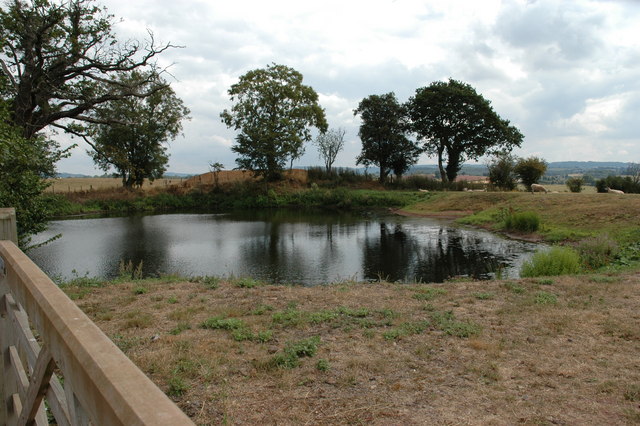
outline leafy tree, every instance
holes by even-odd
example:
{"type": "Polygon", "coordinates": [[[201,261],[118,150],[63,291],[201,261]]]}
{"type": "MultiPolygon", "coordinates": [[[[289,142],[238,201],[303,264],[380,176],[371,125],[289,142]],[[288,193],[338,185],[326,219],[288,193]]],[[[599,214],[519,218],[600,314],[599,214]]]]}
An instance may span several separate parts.
{"type": "Polygon", "coordinates": [[[531,190],[531,185],[538,182],[547,170],[547,162],[540,158],[533,156],[531,157],[519,159],[515,167],[515,171],[518,176],[527,189],[527,190],[531,190]]]}
{"type": "Polygon", "coordinates": [[[29,140],[23,137],[19,128],[12,126],[8,123],[9,110],[4,103],[0,102],[0,207],[16,207],[17,224],[19,244],[23,249],[27,249],[31,240],[31,235],[45,230],[48,214],[47,200],[42,194],[48,185],[45,178],[55,176],[55,163],[61,158],[67,155],[67,151],[61,151],[55,142],[46,140],[42,137],[35,137],[29,140]]]}
{"type": "MultiPolygon", "coordinates": [[[[159,91],[159,86],[148,86],[149,81],[136,80],[125,83],[118,77],[119,73],[148,68],[155,69],[154,57],[172,46],[168,44],[158,47],[150,33],[150,40],[142,44],[136,41],[118,43],[112,30],[113,19],[104,9],[95,5],[93,0],[50,1],[46,0],[12,0],[0,9],[0,66],[10,83],[7,91],[3,94],[9,101],[9,121],[20,129],[23,137],[32,138],[41,130],[50,125],[65,129],[74,121],[94,122],[87,112],[104,103],[133,96],[145,97],[151,93],[139,90],[143,86],[159,91]],[[110,88],[106,91],[95,91],[97,84],[110,88]]],[[[146,73],[150,78],[154,73],[146,73]]]]}
{"type": "Polygon", "coordinates": [[[408,101],[408,108],[413,130],[424,142],[424,149],[428,154],[437,156],[439,169],[443,183],[454,181],[465,160],[476,160],[485,155],[500,152],[510,152],[512,148],[521,146],[523,136],[517,128],[510,125],[508,120],[503,120],[493,110],[489,101],[479,94],[468,84],[451,79],[447,82],[433,82],[430,86],[417,89],[415,96],[408,101]]]}
{"type": "Polygon", "coordinates": [[[496,187],[507,191],[511,191],[516,188],[517,184],[516,180],[517,178],[515,171],[516,159],[514,156],[509,153],[500,153],[493,156],[487,165],[489,172],[489,179],[492,185],[496,187]]]}
{"type": "MultiPolygon", "coordinates": [[[[118,176],[122,178],[123,186],[128,188],[141,186],[146,178],[153,180],[160,177],[164,174],[168,160],[167,148],[164,143],[176,137],[182,130],[182,120],[188,117],[189,111],[168,85],[157,74],[152,76],[135,71],[121,74],[119,80],[125,85],[136,87],[142,92],[151,93],[145,97],[129,97],[111,101],[96,107],[91,115],[95,122],[82,131],[73,131],[77,134],[87,133],[86,140],[94,150],[88,152],[97,165],[106,172],[115,167],[118,176]]],[[[109,91],[108,85],[101,90],[109,91]]]]}
{"type": "Polygon", "coordinates": [[[357,159],[357,164],[362,164],[366,166],[374,165],[378,166],[380,171],[379,178],[380,182],[384,183],[390,171],[394,170],[397,175],[402,175],[410,166],[416,162],[421,151],[415,142],[408,140],[407,135],[409,128],[405,107],[397,102],[396,95],[392,92],[382,95],[371,95],[363,99],[359,104],[358,108],[354,111],[354,115],[360,114],[362,121],[359,131],[359,136],[362,142],[362,150],[357,159]]]}
{"type": "Polygon", "coordinates": [[[584,183],[584,181],[582,177],[571,177],[567,179],[566,184],[570,191],[574,193],[579,193],[582,191],[582,187],[584,183]]]}
{"type": "Polygon", "coordinates": [[[252,171],[268,180],[275,180],[281,177],[281,173],[288,159],[292,161],[302,156],[304,152],[304,143],[312,140],[310,127],[317,127],[322,133],[328,129],[324,111],[318,104],[318,95],[311,87],[302,84],[303,75],[291,68],[283,65],[272,64],[263,69],[252,70],[241,76],[239,82],[231,86],[228,92],[234,104],[231,110],[224,110],[221,114],[222,121],[229,127],[240,131],[236,138],[236,143],[231,149],[240,155],[235,161],[240,167],[252,171]]]}
{"type": "Polygon", "coordinates": [[[346,131],[342,128],[328,130],[327,132],[321,133],[316,137],[315,142],[318,148],[320,158],[324,160],[326,172],[330,174],[331,172],[332,166],[335,161],[338,154],[344,147],[344,138],[346,131]]]}

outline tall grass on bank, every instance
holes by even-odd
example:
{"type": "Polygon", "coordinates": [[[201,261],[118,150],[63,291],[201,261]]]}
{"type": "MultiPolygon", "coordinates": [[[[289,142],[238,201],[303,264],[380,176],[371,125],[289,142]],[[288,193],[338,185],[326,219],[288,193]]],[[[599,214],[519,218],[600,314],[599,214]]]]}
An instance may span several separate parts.
{"type": "Polygon", "coordinates": [[[595,237],[587,238],[579,242],[577,246],[577,249],[580,254],[583,264],[586,268],[593,269],[598,269],[608,264],[613,261],[620,251],[618,244],[607,234],[602,234],[595,237]]]}
{"type": "Polygon", "coordinates": [[[255,183],[239,183],[222,188],[204,189],[195,189],[185,193],[168,191],[150,195],[139,193],[120,198],[106,196],[79,201],[72,201],[62,195],[49,195],[49,205],[53,216],[62,216],[81,213],[96,212],[126,214],[140,212],[197,211],[226,211],[250,209],[299,207],[306,208],[327,208],[349,210],[380,208],[398,208],[425,199],[429,194],[405,191],[384,191],[349,189],[343,187],[335,188],[319,188],[316,184],[312,188],[291,190],[266,187],[255,183]]]}
{"type": "Polygon", "coordinates": [[[574,250],[570,248],[556,246],[547,251],[540,251],[536,252],[530,261],[525,262],[522,266],[520,273],[521,277],[529,277],[550,276],[567,275],[579,273],[581,269],[580,255],[574,250]]]}
{"type": "Polygon", "coordinates": [[[506,214],[504,221],[504,228],[511,231],[530,232],[535,232],[539,229],[540,223],[540,218],[538,214],[530,211],[526,212],[513,212],[511,211],[506,214]]]}

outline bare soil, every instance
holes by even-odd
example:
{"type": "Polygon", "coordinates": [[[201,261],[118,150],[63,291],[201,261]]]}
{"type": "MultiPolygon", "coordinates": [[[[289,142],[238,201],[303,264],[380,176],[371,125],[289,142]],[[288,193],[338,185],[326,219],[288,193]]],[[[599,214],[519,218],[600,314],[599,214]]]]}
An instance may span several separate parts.
{"type": "Polygon", "coordinates": [[[198,424],[468,424],[472,425],[555,424],[640,424],[640,272],[616,274],[482,282],[452,282],[436,285],[345,282],[310,288],[260,285],[248,280],[222,281],[215,285],[166,279],[124,282],[99,288],[67,286],[65,290],[115,343],[198,424]],[[210,318],[210,329],[201,325],[210,318]]]}

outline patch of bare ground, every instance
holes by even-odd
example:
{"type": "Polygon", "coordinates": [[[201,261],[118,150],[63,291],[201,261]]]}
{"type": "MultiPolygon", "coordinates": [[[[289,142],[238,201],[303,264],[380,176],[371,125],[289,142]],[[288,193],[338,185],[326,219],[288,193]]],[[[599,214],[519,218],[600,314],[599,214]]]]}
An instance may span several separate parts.
{"type": "Polygon", "coordinates": [[[251,281],[220,282],[218,286],[189,282],[140,281],[90,289],[71,287],[65,289],[114,342],[198,424],[428,424],[631,424],[640,422],[640,275],[629,273],[621,275],[603,275],[482,282],[455,282],[437,285],[361,284],[348,282],[310,288],[258,285],[251,281]]]}

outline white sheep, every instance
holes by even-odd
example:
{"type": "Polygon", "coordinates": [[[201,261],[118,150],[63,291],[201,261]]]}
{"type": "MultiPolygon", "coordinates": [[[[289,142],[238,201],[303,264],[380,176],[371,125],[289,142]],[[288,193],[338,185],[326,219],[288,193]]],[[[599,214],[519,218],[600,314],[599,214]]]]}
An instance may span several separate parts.
{"type": "Polygon", "coordinates": [[[606,189],[607,193],[620,194],[624,194],[624,192],[620,190],[612,189],[608,187],[604,188],[606,189]]]}
{"type": "Polygon", "coordinates": [[[547,193],[548,191],[544,186],[537,184],[532,184],[531,187],[531,191],[532,193],[537,192],[543,192],[547,193]]]}

